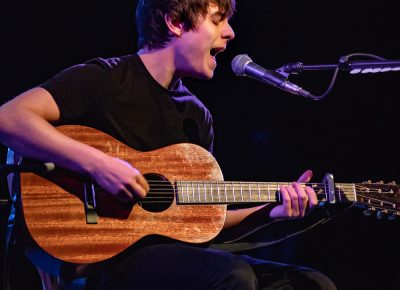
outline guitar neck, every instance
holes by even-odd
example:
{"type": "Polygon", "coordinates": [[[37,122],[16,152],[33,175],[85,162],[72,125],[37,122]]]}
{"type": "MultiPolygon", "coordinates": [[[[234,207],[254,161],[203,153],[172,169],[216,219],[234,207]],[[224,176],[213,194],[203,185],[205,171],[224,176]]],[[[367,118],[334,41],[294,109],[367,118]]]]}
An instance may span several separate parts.
{"type": "MultiPolygon", "coordinates": [[[[257,204],[273,202],[281,202],[281,197],[279,190],[281,185],[287,185],[292,184],[287,182],[241,182],[215,181],[211,182],[207,181],[177,181],[174,188],[177,204],[257,204]]],[[[348,202],[357,201],[356,184],[352,184],[341,183],[335,185],[335,202],[348,202]]],[[[317,183],[303,183],[302,186],[309,186],[313,188],[317,194],[317,198],[321,202],[329,201],[328,190],[325,184],[317,183]]]]}

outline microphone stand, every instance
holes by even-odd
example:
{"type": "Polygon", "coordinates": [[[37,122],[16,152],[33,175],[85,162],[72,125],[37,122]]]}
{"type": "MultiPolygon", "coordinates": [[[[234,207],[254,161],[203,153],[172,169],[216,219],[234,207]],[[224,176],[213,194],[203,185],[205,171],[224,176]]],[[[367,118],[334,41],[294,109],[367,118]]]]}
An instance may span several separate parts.
{"type": "Polygon", "coordinates": [[[381,57],[372,54],[362,53],[354,53],[340,58],[338,64],[327,64],[305,65],[300,62],[286,64],[275,71],[288,78],[290,74],[297,74],[307,70],[311,71],[330,70],[334,70],[334,74],[330,85],[327,91],[320,96],[309,95],[310,98],[314,100],[322,100],[332,89],[339,70],[347,71],[351,74],[355,74],[362,73],[360,74],[394,71],[400,71],[400,60],[387,60],[381,57]],[[372,58],[375,60],[358,60],[350,61],[350,57],[359,56],[372,58]]]}
{"type": "Polygon", "coordinates": [[[315,71],[318,70],[334,70],[337,68],[342,69],[340,70],[350,71],[350,74],[363,73],[388,72],[386,71],[400,71],[400,60],[386,60],[384,61],[348,61],[342,62],[338,64],[325,64],[309,65],[305,65],[301,62],[291,63],[285,65],[278,69],[282,71],[282,72],[290,74],[297,74],[307,70],[315,71]]]}

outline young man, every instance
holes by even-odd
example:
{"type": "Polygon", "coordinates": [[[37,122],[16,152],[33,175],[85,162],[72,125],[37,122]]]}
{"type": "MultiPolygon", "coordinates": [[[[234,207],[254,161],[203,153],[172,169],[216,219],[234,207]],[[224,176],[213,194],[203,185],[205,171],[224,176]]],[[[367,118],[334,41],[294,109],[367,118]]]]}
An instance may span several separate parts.
{"type": "MultiPolygon", "coordinates": [[[[149,192],[149,186],[145,178],[135,167],[61,134],[54,126],[65,124],[81,124],[96,128],[113,136],[136,150],[147,151],[178,143],[187,142],[195,143],[212,152],[213,141],[212,118],[209,112],[199,100],[188,91],[180,79],[186,77],[211,79],[217,65],[216,55],[226,49],[228,42],[234,38],[234,33],[228,22],[235,9],[235,0],[139,0],[136,15],[139,38],[137,54],[109,59],[98,58],[65,70],[43,84],[20,95],[0,108],[0,141],[24,156],[43,161],[52,161],[58,166],[89,176],[116,199],[127,203],[142,199],[149,192]]],[[[132,253],[113,268],[109,268],[89,287],[102,289],[289,289],[336,289],[331,281],[320,273],[309,269],[267,262],[207,249],[175,243],[144,247],[132,253]]],[[[301,218],[317,205],[316,193],[309,187],[303,187],[298,183],[287,186],[280,186],[283,203],[275,206],[262,206],[228,212],[224,228],[231,233],[252,226],[256,227],[272,219],[301,218]]],[[[298,181],[307,183],[313,174],[308,170],[298,181]]]]}

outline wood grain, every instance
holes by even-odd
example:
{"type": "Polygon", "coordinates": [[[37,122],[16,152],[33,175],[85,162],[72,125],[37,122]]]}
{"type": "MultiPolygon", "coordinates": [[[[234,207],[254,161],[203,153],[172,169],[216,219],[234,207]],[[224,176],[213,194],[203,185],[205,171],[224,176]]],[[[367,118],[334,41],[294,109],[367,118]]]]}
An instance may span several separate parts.
{"type": "MultiPolygon", "coordinates": [[[[202,243],[212,240],[221,230],[225,221],[226,205],[178,205],[174,202],[167,210],[157,213],[148,212],[137,205],[129,208],[124,207],[112,198],[105,198],[98,207],[103,208],[111,207],[127,214],[120,215],[107,213],[99,217],[97,224],[86,224],[84,205],[82,201],[83,183],[83,177],[64,170],[57,169],[54,173],[42,176],[31,173],[21,174],[21,194],[23,214],[26,226],[34,241],[44,250],[56,258],[73,263],[94,263],[113,257],[147,235],[156,234],[191,243],[202,243]]],[[[112,156],[125,160],[140,170],[142,174],[151,173],[161,174],[172,183],[177,180],[222,180],[222,173],[217,163],[211,154],[199,146],[191,144],[179,144],[148,152],[139,152],[118,141],[110,136],[91,128],[79,126],[60,126],[59,130],[72,138],[94,147],[112,156]]]]}

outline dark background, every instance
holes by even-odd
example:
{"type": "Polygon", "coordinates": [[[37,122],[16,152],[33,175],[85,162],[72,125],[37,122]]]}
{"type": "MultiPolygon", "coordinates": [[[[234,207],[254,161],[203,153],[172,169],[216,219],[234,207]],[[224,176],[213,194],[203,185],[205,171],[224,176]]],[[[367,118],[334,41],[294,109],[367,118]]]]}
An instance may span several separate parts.
{"type": "MultiPolygon", "coordinates": [[[[361,182],[367,180],[398,181],[399,93],[400,72],[356,75],[340,72],[332,92],[323,100],[318,102],[284,92],[249,78],[235,76],[230,67],[231,60],[238,54],[246,53],[257,63],[267,68],[275,69],[287,63],[300,61],[306,64],[335,64],[341,56],[357,52],[372,53],[388,59],[400,59],[400,45],[397,20],[398,14],[395,2],[375,1],[238,1],[237,12],[231,22],[237,37],[218,58],[218,66],[213,81],[186,80],[188,87],[207,105],[214,116],[215,134],[215,155],[227,180],[274,181],[292,181],[308,167],[314,171],[314,181],[321,181],[326,172],[334,173],[337,182],[361,182]]],[[[47,3],[43,1],[25,2],[15,1],[7,4],[1,12],[2,81],[0,88],[1,103],[44,81],[62,69],[97,56],[108,57],[136,52],[136,34],[134,22],[135,1],[121,1],[110,4],[97,1],[71,1],[47,3]]],[[[360,208],[351,208],[328,222],[275,245],[248,252],[259,257],[306,265],[319,269],[331,277],[340,289],[396,289],[400,281],[398,267],[389,265],[400,260],[397,248],[400,241],[397,233],[399,221],[378,220],[374,217],[365,217],[360,208]]],[[[332,71],[306,71],[297,76],[292,75],[289,79],[318,96],[326,91],[332,76],[332,71]]],[[[263,230],[250,238],[263,241],[268,232],[263,230]]],[[[15,271],[23,272],[22,261],[15,271]]],[[[2,214],[7,212],[7,207],[3,205],[2,214]]],[[[2,160],[6,150],[1,147],[2,160]]]]}

